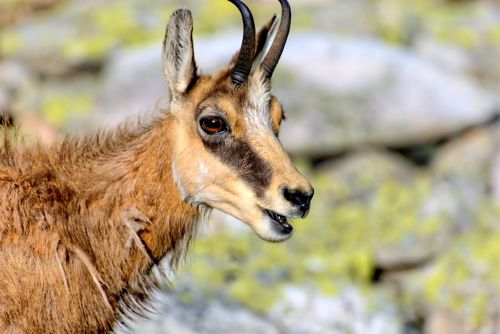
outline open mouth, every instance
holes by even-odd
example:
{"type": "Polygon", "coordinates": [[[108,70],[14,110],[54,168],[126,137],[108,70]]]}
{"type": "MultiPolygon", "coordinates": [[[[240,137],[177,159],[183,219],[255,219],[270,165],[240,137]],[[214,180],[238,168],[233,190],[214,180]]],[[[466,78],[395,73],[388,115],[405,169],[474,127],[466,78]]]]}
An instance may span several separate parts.
{"type": "Polygon", "coordinates": [[[293,227],[289,224],[287,218],[284,216],[272,211],[266,209],[265,212],[271,219],[274,224],[274,225],[278,232],[285,234],[289,234],[293,231],[293,227]]]}

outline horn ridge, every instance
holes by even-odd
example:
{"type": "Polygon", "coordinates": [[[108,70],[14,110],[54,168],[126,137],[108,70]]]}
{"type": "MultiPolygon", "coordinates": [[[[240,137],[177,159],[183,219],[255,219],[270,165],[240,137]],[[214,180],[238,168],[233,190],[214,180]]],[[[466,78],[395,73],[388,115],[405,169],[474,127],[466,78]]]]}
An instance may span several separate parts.
{"type": "Polygon", "coordinates": [[[255,55],[255,26],[252,14],[248,7],[240,0],[228,0],[237,7],[241,14],[243,22],[243,35],[242,42],[237,60],[232,71],[231,76],[233,83],[240,85],[246,82],[251,71],[253,62],[255,55]]]}
{"type": "Polygon", "coordinates": [[[287,0],[279,0],[282,8],[282,13],[279,27],[274,40],[268,52],[261,65],[264,73],[264,79],[269,80],[272,76],[275,69],[284,49],[288,36],[290,28],[291,22],[291,11],[290,6],[287,0]]]}

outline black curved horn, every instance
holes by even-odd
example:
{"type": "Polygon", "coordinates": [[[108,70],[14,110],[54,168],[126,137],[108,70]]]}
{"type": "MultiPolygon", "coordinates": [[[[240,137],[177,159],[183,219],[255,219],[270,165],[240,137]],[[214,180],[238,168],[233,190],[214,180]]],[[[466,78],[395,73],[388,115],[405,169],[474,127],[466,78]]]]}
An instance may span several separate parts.
{"type": "Polygon", "coordinates": [[[241,0],[228,0],[238,8],[242,16],[244,29],[242,42],[238,57],[233,69],[231,76],[233,83],[240,85],[246,82],[250,73],[255,55],[255,26],[252,14],[247,6],[241,0]]]}
{"type": "Polygon", "coordinates": [[[282,8],[282,14],[280,24],[273,43],[268,52],[261,65],[264,72],[264,76],[265,80],[269,80],[271,78],[274,71],[280,58],[285,46],[289,32],[291,23],[291,10],[289,4],[287,0],[279,0],[282,8]]]}

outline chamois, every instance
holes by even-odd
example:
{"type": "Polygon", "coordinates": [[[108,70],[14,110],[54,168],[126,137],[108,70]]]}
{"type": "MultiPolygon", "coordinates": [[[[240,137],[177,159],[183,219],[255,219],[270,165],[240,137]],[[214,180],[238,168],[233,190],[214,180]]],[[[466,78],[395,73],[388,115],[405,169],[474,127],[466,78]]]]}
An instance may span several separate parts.
{"type": "Polygon", "coordinates": [[[198,74],[193,52],[191,12],[184,9],[175,11],[169,20],[163,45],[163,69],[169,89],[170,109],[137,124],[127,124],[80,138],[68,137],[49,147],[38,145],[23,148],[5,137],[0,152],[0,333],[108,333],[130,312],[142,313],[149,294],[158,284],[152,271],[164,257],[174,269],[186,250],[199,222],[211,208],[219,209],[246,223],[264,240],[275,242],[290,238],[293,229],[286,218],[306,216],[313,193],[311,185],[295,168],[277,138],[284,113],[279,102],[270,92],[270,79],[281,55],[289,32],[291,13],[287,0],[281,0],[282,14],[280,22],[274,17],[256,34],[251,12],[241,0],[228,0],[237,7],[242,15],[244,30],[241,48],[228,66],[212,75],[198,74]]]}

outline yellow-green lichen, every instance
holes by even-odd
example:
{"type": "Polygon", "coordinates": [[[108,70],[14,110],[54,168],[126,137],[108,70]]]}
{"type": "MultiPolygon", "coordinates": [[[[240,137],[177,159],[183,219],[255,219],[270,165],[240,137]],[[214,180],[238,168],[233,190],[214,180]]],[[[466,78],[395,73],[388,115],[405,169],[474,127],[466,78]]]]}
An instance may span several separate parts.
{"type": "Polygon", "coordinates": [[[80,37],[78,41],[72,40],[67,41],[63,46],[62,50],[63,56],[67,59],[75,60],[86,59],[98,59],[106,55],[109,51],[116,43],[115,38],[108,35],[98,35],[94,36],[90,36],[80,37]]]}
{"type": "Polygon", "coordinates": [[[99,9],[87,15],[86,19],[89,24],[85,26],[80,36],[77,38],[66,40],[61,46],[62,52],[66,59],[72,60],[89,59],[98,59],[107,55],[115,46],[133,46],[143,44],[154,41],[161,40],[163,31],[163,27],[155,26],[147,26],[141,23],[134,10],[130,5],[122,4],[110,4],[110,5],[99,9]]]}
{"type": "Polygon", "coordinates": [[[55,95],[46,97],[42,102],[41,106],[42,114],[49,123],[57,127],[62,127],[72,116],[81,117],[87,115],[93,105],[93,99],[88,95],[55,95]]]}
{"type": "Polygon", "coordinates": [[[0,55],[9,56],[16,54],[21,48],[22,46],[22,38],[17,33],[8,31],[2,31],[4,32],[0,32],[0,55]]]}
{"type": "Polygon", "coordinates": [[[497,269],[500,265],[500,230],[497,225],[497,221],[500,214],[500,207],[495,204],[486,205],[480,210],[472,229],[458,238],[451,248],[436,261],[430,269],[421,274],[424,297],[432,304],[452,310],[464,316],[472,326],[480,326],[487,318],[489,312],[500,296],[500,273],[497,269]]]}
{"type": "Polygon", "coordinates": [[[489,27],[487,31],[487,37],[488,41],[494,45],[500,45],[500,25],[496,25],[489,27]]]}
{"type": "MultiPolygon", "coordinates": [[[[294,224],[296,232],[292,239],[282,244],[269,244],[263,242],[251,233],[240,235],[228,233],[219,233],[197,240],[183,275],[188,275],[202,291],[210,294],[219,291],[258,312],[264,312],[270,309],[280,298],[283,288],[288,285],[302,285],[313,286],[326,294],[335,294],[348,284],[355,284],[362,289],[370,289],[375,263],[375,250],[403,241],[410,236],[417,238],[427,237],[434,232],[446,227],[448,221],[445,216],[438,215],[427,217],[423,216],[421,210],[430,191],[429,182],[422,180],[408,185],[386,182],[379,187],[365,203],[360,203],[352,199],[338,202],[332,206],[329,197],[332,188],[339,189],[340,180],[333,180],[327,175],[320,175],[314,179],[316,196],[311,213],[307,219],[298,221],[294,224]]],[[[342,196],[349,192],[348,185],[340,186],[342,196]]],[[[375,188],[370,184],[369,189],[375,188]]]]}
{"type": "Polygon", "coordinates": [[[396,0],[379,0],[375,6],[377,15],[374,16],[372,24],[376,33],[388,42],[399,44],[409,44],[415,36],[421,33],[426,33],[440,41],[456,45],[465,48],[474,48],[479,46],[484,38],[484,33],[480,27],[468,25],[472,18],[478,21],[485,15],[483,10],[484,5],[480,3],[467,2],[451,4],[443,2],[439,3],[435,1],[427,0],[408,2],[403,2],[396,0]]]}

